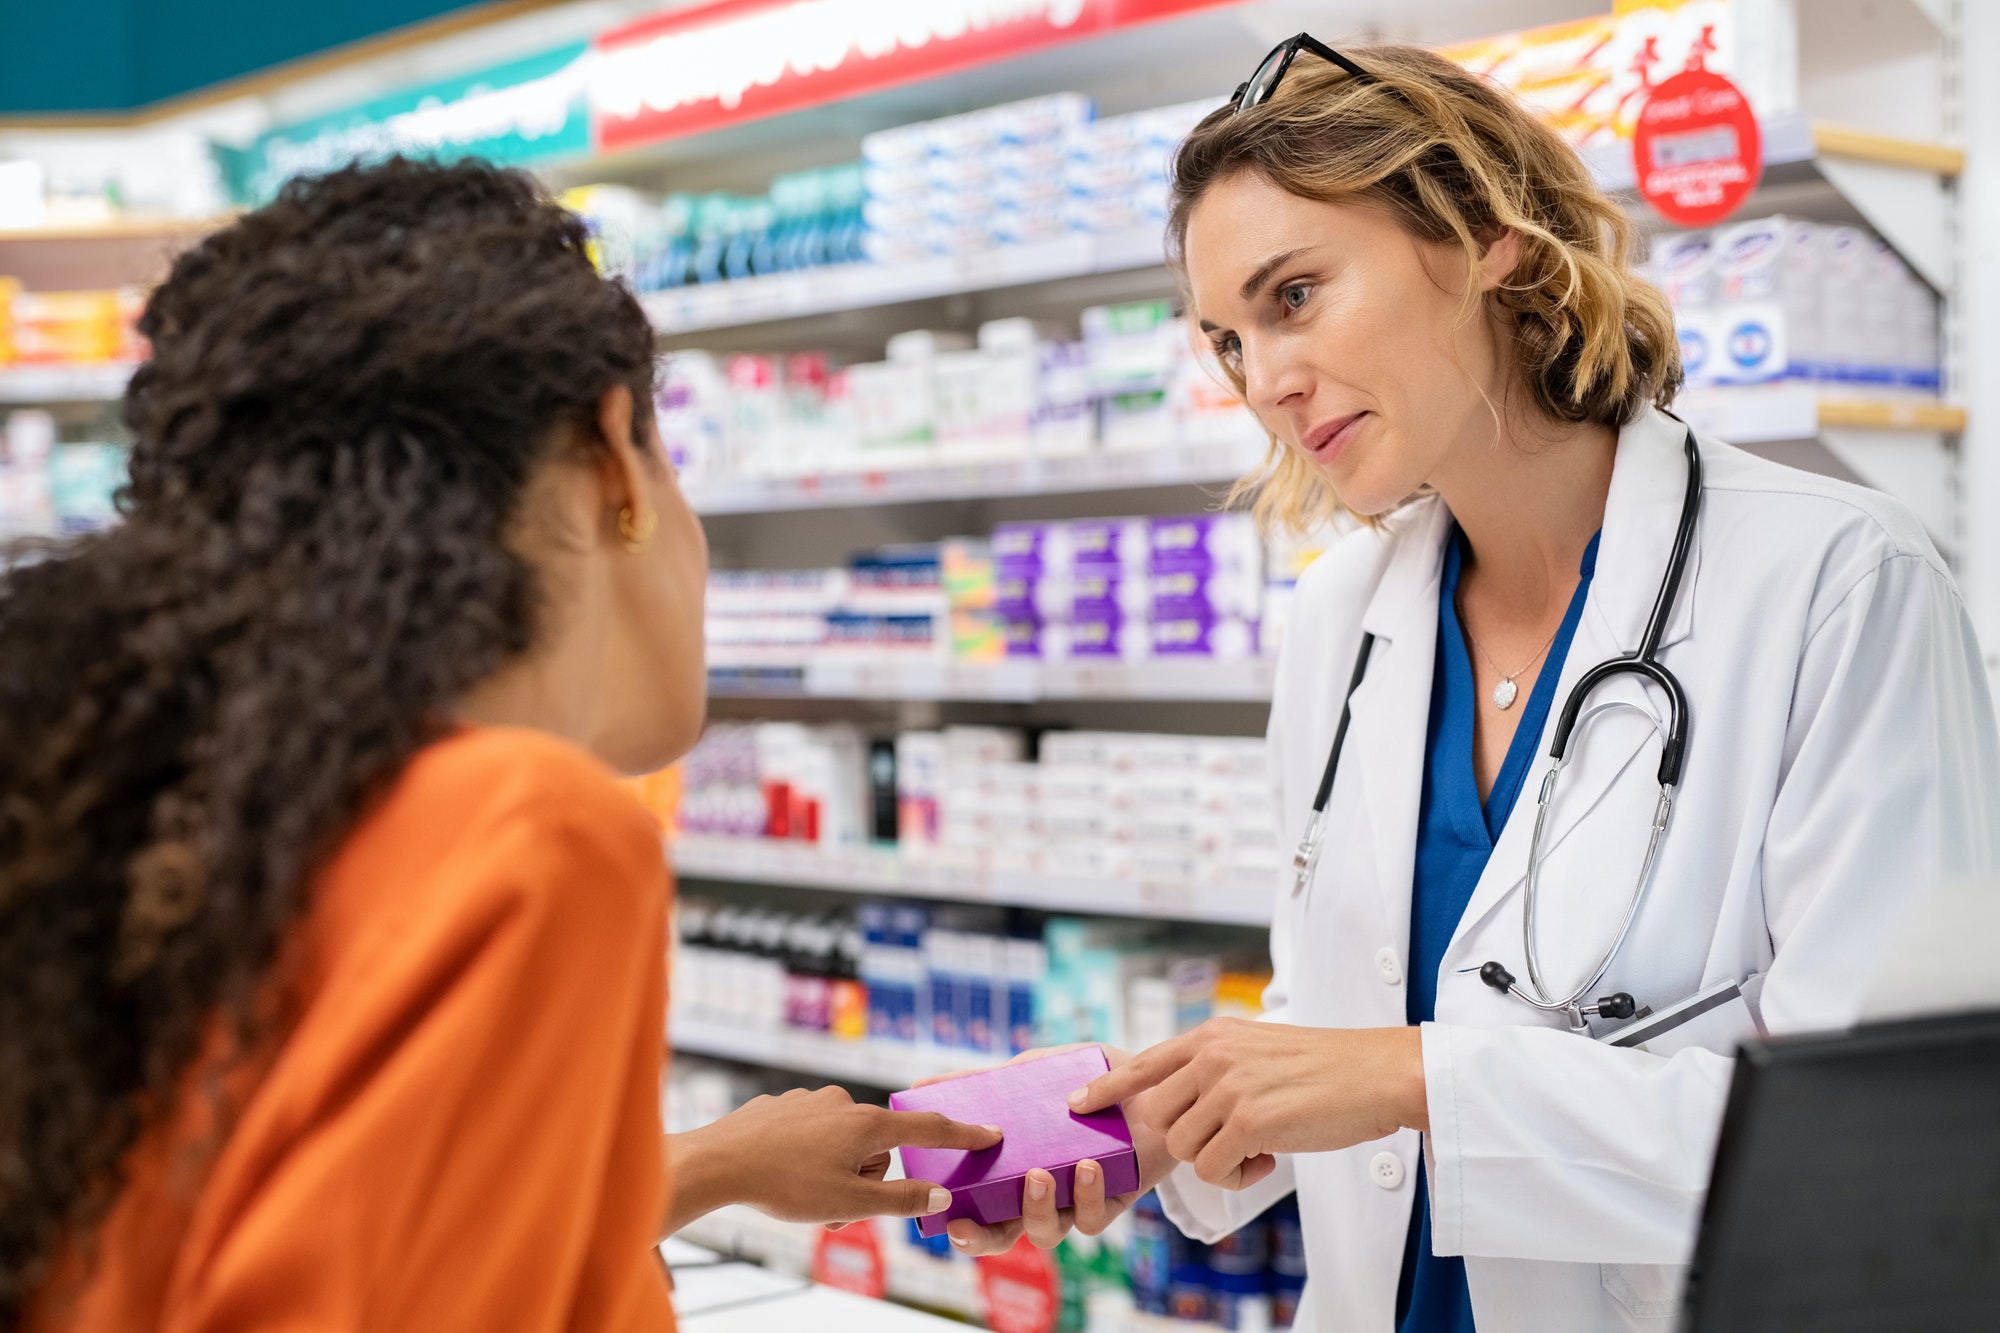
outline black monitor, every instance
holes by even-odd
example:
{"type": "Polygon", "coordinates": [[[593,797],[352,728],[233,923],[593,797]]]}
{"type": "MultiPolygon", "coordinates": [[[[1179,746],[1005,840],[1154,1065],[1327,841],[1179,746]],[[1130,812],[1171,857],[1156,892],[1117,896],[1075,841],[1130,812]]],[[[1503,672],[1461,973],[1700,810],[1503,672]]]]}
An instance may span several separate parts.
{"type": "Polygon", "coordinates": [[[1892,1333],[2000,1328],[2000,1012],[1867,1025],[1844,1034],[1777,1037],[1746,1043],[1737,1065],[1684,1303],[1683,1333],[1892,1333]]]}

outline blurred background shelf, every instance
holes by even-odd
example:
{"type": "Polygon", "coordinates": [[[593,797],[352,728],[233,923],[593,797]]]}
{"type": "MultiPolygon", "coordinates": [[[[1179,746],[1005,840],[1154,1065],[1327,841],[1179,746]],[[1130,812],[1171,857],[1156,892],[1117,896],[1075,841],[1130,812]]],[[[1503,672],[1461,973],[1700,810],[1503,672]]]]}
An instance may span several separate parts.
{"type": "Polygon", "coordinates": [[[650,292],[640,302],[663,337],[934,299],[1087,276],[1164,266],[1165,258],[1159,229],[1147,228],[1096,235],[1078,234],[1040,243],[999,247],[905,264],[852,263],[650,292]]]}
{"type": "Polygon", "coordinates": [[[909,1087],[921,1078],[997,1063],[997,1059],[962,1050],[940,1050],[929,1045],[874,1041],[843,1041],[822,1034],[799,1030],[755,1030],[676,1014],[670,1020],[670,1040],[674,1051],[766,1066],[835,1082],[848,1082],[892,1090],[909,1087]]]}
{"type": "Polygon", "coordinates": [[[711,668],[710,693],[719,698],[805,698],[1026,703],[1047,700],[1111,700],[1269,702],[1277,663],[1265,658],[1234,662],[1209,660],[1122,662],[1073,661],[1046,664],[1020,659],[994,662],[912,661],[827,658],[816,660],[801,668],[711,668]]]}
{"type": "Polygon", "coordinates": [[[105,402],[121,398],[134,367],[123,363],[99,364],[14,366],[0,369],[0,404],[35,404],[80,402],[105,402]]]}
{"type": "Polygon", "coordinates": [[[1144,917],[1215,924],[1267,926],[1272,918],[1274,889],[1271,884],[1215,887],[1001,871],[951,865],[872,848],[825,848],[805,842],[682,834],[670,844],[670,858],[680,878],[784,886],[1032,908],[1062,912],[1144,917]]]}
{"type": "Polygon", "coordinates": [[[981,461],[945,462],[891,469],[781,478],[691,479],[684,488],[694,509],[705,516],[715,516],[1057,494],[1073,494],[1174,485],[1226,485],[1255,467],[1264,454],[1264,445],[1245,434],[1243,440],[1166,444],[1156,448],[1105,450],[1041,457],[1023,440],[1016,456],[993,456],[981,461]]]}

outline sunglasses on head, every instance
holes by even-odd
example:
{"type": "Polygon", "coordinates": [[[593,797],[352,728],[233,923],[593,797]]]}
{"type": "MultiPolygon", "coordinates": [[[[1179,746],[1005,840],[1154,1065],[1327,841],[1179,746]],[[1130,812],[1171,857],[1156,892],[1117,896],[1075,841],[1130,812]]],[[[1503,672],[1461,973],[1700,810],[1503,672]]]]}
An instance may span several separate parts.
{"type": "Polygon", "coordinates": [[[1370,74],[1345,56],[1309,35],[1302,32],[1277,45],[1260,63],[1248,80],[1237,88],[1232,99],[1238,115],[1264,104],[1272,97],[1300,51],[1304,50],[1340,68],[1356,80],[1373,81],[1370,74]]]}

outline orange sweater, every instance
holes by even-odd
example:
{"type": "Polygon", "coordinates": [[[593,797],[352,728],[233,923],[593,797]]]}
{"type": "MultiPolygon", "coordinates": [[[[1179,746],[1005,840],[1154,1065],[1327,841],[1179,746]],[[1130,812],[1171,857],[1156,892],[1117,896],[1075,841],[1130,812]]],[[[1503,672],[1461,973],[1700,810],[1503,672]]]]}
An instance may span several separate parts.
{"type": "Polygon", "coordinates": [[[656,826],[592,757],[538,731],[467,729],[420,752],[330,862],[300,929],[294,1023],[249,1090],[227,1139],[214,1147],[210,1103],[192,1074],[181,1102],[134,1147],[125,1187],[99,1231],[93,1268],[67,1258],[26,1322],[35,1333],[343,1333],[351,1331],[606,1333],[673,1328],[666,1277],[653,1248],[666,1191],[659,1105],[664,1039],[667,875],[656,826]]]}

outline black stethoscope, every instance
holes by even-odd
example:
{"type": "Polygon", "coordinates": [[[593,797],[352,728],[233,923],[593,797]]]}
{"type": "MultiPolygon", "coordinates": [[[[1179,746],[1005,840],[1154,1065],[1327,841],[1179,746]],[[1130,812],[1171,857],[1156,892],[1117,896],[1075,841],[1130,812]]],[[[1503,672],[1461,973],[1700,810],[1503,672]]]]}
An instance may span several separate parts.
{"type": "MultiPolygon", "coordinates": [[[[1500,962],[1490,960],[1478,969],[1481,981],[1542,1011],[1566,1014],[1572,1031],[1587,1032],[1586,1018],[1626,1019],[1640,1013],[1631,994],[1619,991],[1586,1005],[1580,1001],[1601,982],[1629,934],[1645,896],[1673,806],[1673,794],[1681,776],[1690,711],[1685,689],[1657,657],[1686,569],[1701,504],[1702,470],[1698,447],[1690,429],[1684,440],[1687,469],[1686,489],[1670,557],[1638,651],[1600,663],[1583,674],[1563,703],[1549,753],[1554,762],[1541,784],[1530,850],[1523,906],[1523,941],[1531,994],[1500,962]],[[1622,674],[1637,675],[1661,687],[1670,705],[1658,775],[1660,791],[1646,852],[1616,936],[1583,983],[1561,998],[1552,997],[1543,981],[1537,953],[1535,924],[1544,831],[1558,778],[1572,752],[1571,741],[1579,725],[1603,711],[1638,705],[1616,701],[1583,710],[1592,692],[1605,681],[1622,674]]],[[[1303,894],[1315,873],[1323,843],[1327,807],[1351,716],[1351,699],[1365,675],[1376,636],[1363,633],[1340,718],[1304,834],[1293,855],[1293,897],[1303,894]]]]}

